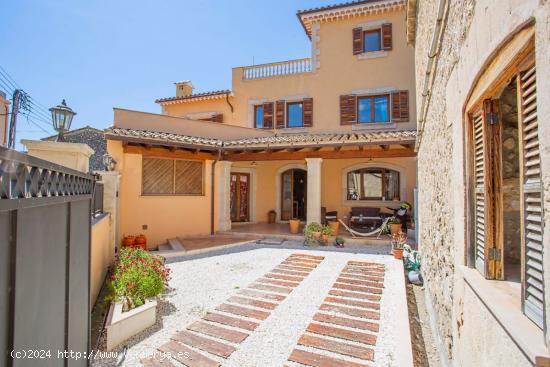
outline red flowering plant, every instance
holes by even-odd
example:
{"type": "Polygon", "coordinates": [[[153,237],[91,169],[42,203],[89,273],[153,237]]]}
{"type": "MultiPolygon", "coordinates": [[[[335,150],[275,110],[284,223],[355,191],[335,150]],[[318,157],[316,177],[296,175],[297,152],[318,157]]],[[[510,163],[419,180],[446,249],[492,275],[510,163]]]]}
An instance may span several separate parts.
{"type": "Polygon", "coordinates": [[[127,247],[121,249],[114,267],[112,271],[110,279],[111,299],[117,301],[123,301],[123,312],[144,304],[147,298],[155,297],[163,292],[170,275],[170,269],[166,268],[161,257],[153,255],[146,251],[140,248],[131,248],[127,247]]]}

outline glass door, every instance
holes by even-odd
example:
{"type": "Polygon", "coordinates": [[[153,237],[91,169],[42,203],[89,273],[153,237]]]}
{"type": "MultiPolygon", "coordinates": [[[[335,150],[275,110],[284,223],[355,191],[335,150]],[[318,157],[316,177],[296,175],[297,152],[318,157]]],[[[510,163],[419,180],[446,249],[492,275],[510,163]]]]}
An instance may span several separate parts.
{"type": "Polygon", "coordinates": [[[231,173],[230,184],[230,204],[231,222],[249,222],[249,206],[250,184],[250,175],[247,173],[231,173]]]}

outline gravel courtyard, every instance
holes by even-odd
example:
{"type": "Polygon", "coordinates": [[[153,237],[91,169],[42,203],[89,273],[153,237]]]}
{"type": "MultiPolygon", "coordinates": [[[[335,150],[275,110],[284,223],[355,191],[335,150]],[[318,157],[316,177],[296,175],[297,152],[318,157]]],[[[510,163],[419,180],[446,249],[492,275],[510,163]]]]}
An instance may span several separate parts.
{"type": "MultiPolygon", "coordinates": [[[[121,366],[161,365],[182,365],[173,359],[163,364],[146,357],[159,356],[159,347],[180,345],[170,340],[178,334],[193,339],[184,343],[188,351],[206,359],[186,359],[183,365],[208,367],[218,365],[235,367],[282,366],[412,366],[411,346],[404,279],[402,264],[390,257],[386,246],[361,246],[339,249],[332,247],[305,247],[298,243],[287,242],[280,246],[247,244],[192,256],[169,259],[169,266],[172,270],[170,289],[161,299],[157,312],[157,323],[127,343],[128,348],[121,366]],[[228,319],[248,321],[247,325],[238,327],[226,323],[228,319]],[[194,338],[210,341],[212,345],[199,345],[194,338]],[[224,320],[212,320],[213,314],[224,320]],[[220,337],[215,334],[220,330],[225,331],[220,337]],[[244,309],[251,314],[239,314],[244,309]],[[255,324],[252,330],[248,324],[255,324]]],[[[117,362],[113,359],[95,360],[93,366],[114,366],[117,362]]]]}

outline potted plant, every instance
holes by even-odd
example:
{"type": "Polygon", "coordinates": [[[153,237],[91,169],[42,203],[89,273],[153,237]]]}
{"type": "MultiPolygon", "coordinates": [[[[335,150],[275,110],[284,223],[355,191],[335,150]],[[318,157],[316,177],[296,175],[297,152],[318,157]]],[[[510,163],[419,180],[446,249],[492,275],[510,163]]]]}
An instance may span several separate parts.
{"type": "Polygon", "coordinates": [[[390,234],[390,235],[394,236],[392,235],[398,234],[402,232],[402,225],[401,221],[397,218],[396,217],[392,217],[388,222],[388,223],[390,234]]]}
{"type": "Polygon", "coordinates": [[[407,241],[406,243],[407,237],[404,233],[400,232],[401,233],[393,234],[391,236],[392,238],[391,243],[392,247],[392,251],[394,258],[398,260],[402,260],[403,259],[403,255],[404,247],[407,243],[407,241]]]}
{"type": "Polygon", "coordinates": [[[327,225],[323,225],[321,229],[321,239],[323,243],[327,244],[330,236],[333,234],[333,231],[331,227],[327,225]]]}
{"type": "Polygon", "coordinates": [[[275,223],[276,219],[276,211],[272,209],[268,213],[268,223],[273,224],[271,223],[275,223]]]}
{"type": "Polygon", "coordinates": [[[344,237],[340,236],[337,236],[335,240],[335,247],[343,248],[344,246],[345,241],[344,237]]]}
{"type": "Polygon", "coordinates": [[[106,345],[108,352],[129,338],[154,324],[156,319],[156,297],[164,291],[171,271],[165,267],[163,258],[152,254],[140,248],[121,248],[117,260],[111,272],[108,285],[110,293],[106,300],[111,302],[106,325],[106,345]]]}
{"type": "Polygon", "coordinates": [[[304,230],[304,235],[306,238],[306,240],[312,240],[312,239],[317,241],[320,239],[323,226],[321,224],[314,222],[307,224],[304,230]]]}
{"type": "Polygon", "coordinates": [[[289,220],[290,231],[292,234],[296,234],[299,233],[300,220],[295,218],[289,220]]]}
{"type": "Polygon", "coordinates": [[[332,228],[333,235],[337,236],[339,232],[339,226],[340,224],[338,220],[330,220],[332,221],[328,221],[328,225],[332,228]]]}

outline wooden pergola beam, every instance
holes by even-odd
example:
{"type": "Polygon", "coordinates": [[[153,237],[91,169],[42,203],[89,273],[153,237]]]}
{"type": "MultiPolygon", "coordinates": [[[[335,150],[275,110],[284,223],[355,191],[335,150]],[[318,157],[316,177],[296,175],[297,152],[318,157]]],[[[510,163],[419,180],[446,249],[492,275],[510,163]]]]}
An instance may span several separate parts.
{"type": "Polygon", "coordinates": [[[194,151],[174,149],[171,147],[168,148],[152,147],[148,149],[138,146],[128,145],[123,148],[124,153],[137,154],[141,154],[144,156],[154,157],[171,158],[189,159],[212,160],[216,158],[215,154],[199,151],[194,151]]]}
{"type": "Polygon", "coordinates": [[[271,152],[263,152],[257,153],[247,152],[240,154],[228,153],[227,151],[224,155],[224,160],[235,161],[256,161],[279,160],[286,160],[312,158],[336,159],[355,158],[373,158],[396,157],[415,157],[416,153],[411,149],[395,149],[386,151],[378,149],[362,149],[364,150],[314,151],[308,151],[290,152],[286,151],[273,153],[271,152]]]}
{"type": "Polygon", "coordinates": [[[380,148],[385,151],[388,151],[390,147],[389,145],[380,145],[380,148]]]}

